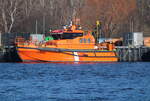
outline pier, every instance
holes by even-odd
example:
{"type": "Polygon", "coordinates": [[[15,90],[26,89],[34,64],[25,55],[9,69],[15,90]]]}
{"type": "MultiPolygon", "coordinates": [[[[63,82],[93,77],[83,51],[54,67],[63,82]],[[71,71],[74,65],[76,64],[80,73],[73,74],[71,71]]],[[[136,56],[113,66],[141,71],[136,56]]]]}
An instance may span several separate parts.
{"type": "Polygon", "coordinates": [[[15,45],[15,38],[19,36],[26,38],[26,39],[29,38],[30,34],[24,33],[0,33],[0,62],[21,62],[21,60],[18,55],[17,52],[15,45]]]}
{"type": "Polygon", "coordinates": [[[119,58],[119,62],[139,62],[146,61],[150,61],[150,47],[146,47],[144,46],[140,47],[136,47],[124,46],[118,46],[117,48],[116,46],[117,55],[119,58]]]}
{"type": "Polygon", "coordinates": [[[16,47],[14,46],[10,46],[12,47],[4,47],[0,49],[0,62],[21,62],[21,60],[18,55],[16,49],[16,47]]]}

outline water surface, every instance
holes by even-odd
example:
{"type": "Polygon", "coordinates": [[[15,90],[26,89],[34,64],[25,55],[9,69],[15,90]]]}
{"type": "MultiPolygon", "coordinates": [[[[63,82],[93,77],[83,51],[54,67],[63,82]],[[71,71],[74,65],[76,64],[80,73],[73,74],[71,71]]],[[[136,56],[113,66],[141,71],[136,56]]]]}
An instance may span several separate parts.
{"type": "Polygon", "coordinates": [[[150,101],[150,63],[108,63],[86,64],[47,64],[43,64],[45,63],[39,64],[17,63],[1,63],[0,66],[0,101],[150,101]]]}

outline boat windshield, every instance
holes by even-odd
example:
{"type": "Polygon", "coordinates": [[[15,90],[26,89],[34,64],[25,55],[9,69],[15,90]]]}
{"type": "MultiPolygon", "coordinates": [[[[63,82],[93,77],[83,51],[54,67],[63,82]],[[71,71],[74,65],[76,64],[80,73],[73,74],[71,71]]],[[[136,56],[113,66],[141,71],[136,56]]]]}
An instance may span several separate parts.
{"type": "Polygon", "coordinates": [[[83,35],[83,33],[65,33],[61,34],[55,34],[51,36],[55,39],[53,40],[64,39],[73,39],[77,37],[82,37],[83,35]]]}
{"type": "Polygon", "coordinates": [[[82,37],[83,35],[83,33],[65,33],[62,35],[62,39],[73,39],[77,37],[82,37]]]}

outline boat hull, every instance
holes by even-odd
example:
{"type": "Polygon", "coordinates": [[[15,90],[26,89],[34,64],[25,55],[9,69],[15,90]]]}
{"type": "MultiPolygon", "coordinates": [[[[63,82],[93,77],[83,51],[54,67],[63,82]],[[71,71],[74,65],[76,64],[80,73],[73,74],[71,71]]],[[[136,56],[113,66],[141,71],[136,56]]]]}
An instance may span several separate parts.
{"type": "Polygon", "coordinates": [[[22,61],[27,62],[116,62],[118,61],[118,57],[117,57],[115,52],[113,51],[103,51],[87,50],[67,50],[49,49],[45,48],[41,49],[37,48],[32,48],[18,47],[17,50],[18,50],[18,54],[20,57],[22,61]]]}

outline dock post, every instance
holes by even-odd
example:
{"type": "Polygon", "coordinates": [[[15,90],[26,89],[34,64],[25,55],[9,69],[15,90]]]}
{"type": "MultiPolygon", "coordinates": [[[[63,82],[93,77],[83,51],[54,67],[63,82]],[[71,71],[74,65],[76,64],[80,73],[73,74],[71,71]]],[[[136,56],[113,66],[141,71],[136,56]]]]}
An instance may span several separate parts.
{"type": "Polygon", "coordinates": [[[2,45],[2,34],[0,30],[0,48],[2,45]]]}
{"type": "Polygon", "coordinates": [[[128,53],[128,49],[126,48],[124,48],[123,51],[123,61],[126,62],[127,62],[128,53]]]}
{"type": "Polygon", "coordinates": [[[138,49],[136,48],[135,47],[133,52],[134,56],[134,62],[138,61],[138,49]]]}
{"type": "Polygon", "coordinates": [[[132,53],[132,50],[129,46],[128,48],[128,61],[131,62],[132,61],[131,59],[132,55],[131,57],[132,53]]]}
{"type": "Polygon", "coordinates": [[[120,58],[120,61],[123,62],[124,62],[123,57],[123,49],[120,48],[119,50],[120,50],[119,54],[120,58]]]}
{"type": "Polygon", "coordinates": [[[139,61],[141,61],[141,55],[142,57],[141,52],[141,47],[139,47],[139,61]]]}

